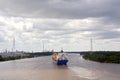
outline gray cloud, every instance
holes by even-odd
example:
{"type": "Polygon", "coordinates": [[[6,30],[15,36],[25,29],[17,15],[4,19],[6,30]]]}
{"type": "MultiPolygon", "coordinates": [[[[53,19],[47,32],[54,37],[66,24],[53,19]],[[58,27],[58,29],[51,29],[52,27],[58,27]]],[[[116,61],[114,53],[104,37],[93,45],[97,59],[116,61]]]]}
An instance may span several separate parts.
{"type": "Polygon", "coordinates": [[[99,39],[117,39],[118,38],[119,40],[120,36],[120,32],[116,31],[100,31],[102,32],[97,32],[92,35],[97,36],[98,36],[99,39]]]}
{"type": "Polygon", "coordinates": [[[38,18],[36,17],[43,18],[71,18],[76,19],[92,17],[108,17],[108,18],[110,17],[115,18],[115,19],[120,17],[119,15],[120,13],[119,9],[120,5],[119,6],[120,1],[118,0],[91,0],[93,1],[87,0],[9,0],[11,1],[7,0],[1,0],[0,3],[0,10],[6,15],[11,16],[15,16],[30,17],[34,17],[38,18]]]}

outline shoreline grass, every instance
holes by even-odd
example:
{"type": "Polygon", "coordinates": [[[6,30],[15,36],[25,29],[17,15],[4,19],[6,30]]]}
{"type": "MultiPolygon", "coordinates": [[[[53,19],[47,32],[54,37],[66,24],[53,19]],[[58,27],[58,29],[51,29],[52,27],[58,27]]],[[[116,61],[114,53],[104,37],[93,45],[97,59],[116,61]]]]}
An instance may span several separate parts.
{"type": "Polygon", "coordinates": [[[107,63],[120,63],[120,52],[116,52],[112,51],[114,52],[106,51],[96,51],[98,52],[94,52],[90,53],[92,52],[88,52],[84,54],[83,53],[83,58],[87,60],[98,61],[96,62],[107,63]]]}

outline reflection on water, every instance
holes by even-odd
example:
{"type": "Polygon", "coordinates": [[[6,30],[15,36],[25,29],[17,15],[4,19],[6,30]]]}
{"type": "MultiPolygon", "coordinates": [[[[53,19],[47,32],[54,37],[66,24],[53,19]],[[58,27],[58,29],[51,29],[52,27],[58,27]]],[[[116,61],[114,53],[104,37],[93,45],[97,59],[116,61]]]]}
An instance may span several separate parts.
{"type": "Polygon", "coordinates": [[[75,73],[76,71],[76,75],[74,75],[82,78],[84,78],[93,80],[97,79],[98,76],[94,74],[96,73],[94,73],[90,70],[80,67],[71,67],[70,69],[74,71],[75,73]]]}
{"type": "Polygon", "coordinates": [[[18,60],[14,61],[0,62],[0,80],[63,80],[61,79],[66,80],[119,80],[120,76],[120,64],[111,64],[99,63],[85,60],[79,55],[75,55],[71,54],[73,55],[68,55],[69,61],[68,66],[58,66],[52,62],[51,56],[27,59],[18,60]]]}

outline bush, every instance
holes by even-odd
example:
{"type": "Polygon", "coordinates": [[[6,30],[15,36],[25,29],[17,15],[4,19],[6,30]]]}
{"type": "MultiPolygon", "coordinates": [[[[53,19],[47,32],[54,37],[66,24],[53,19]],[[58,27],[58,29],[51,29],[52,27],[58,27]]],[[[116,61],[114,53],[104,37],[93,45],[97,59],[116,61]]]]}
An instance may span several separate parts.
{"type": "Polygon", "coordinates": [[[83,55],[83,58],[90,60],[101,62],[112,63],[120,63],[120,52],[94,52],[92,53],[88,53],[83,55]]]}

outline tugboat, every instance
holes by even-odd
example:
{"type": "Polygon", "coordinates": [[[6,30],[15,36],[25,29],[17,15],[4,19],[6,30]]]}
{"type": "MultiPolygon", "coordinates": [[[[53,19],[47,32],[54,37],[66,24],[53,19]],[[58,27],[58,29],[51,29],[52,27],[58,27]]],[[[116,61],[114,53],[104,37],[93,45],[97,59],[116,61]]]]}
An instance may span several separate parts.
{"type": "Polygon", "coordinates": [[[54,52],[53,51],[52,57],[53,61],[58,65],[67,65],[68,59],[64,52],[63,51],[62,49],[60,53],[54,52]]]}

